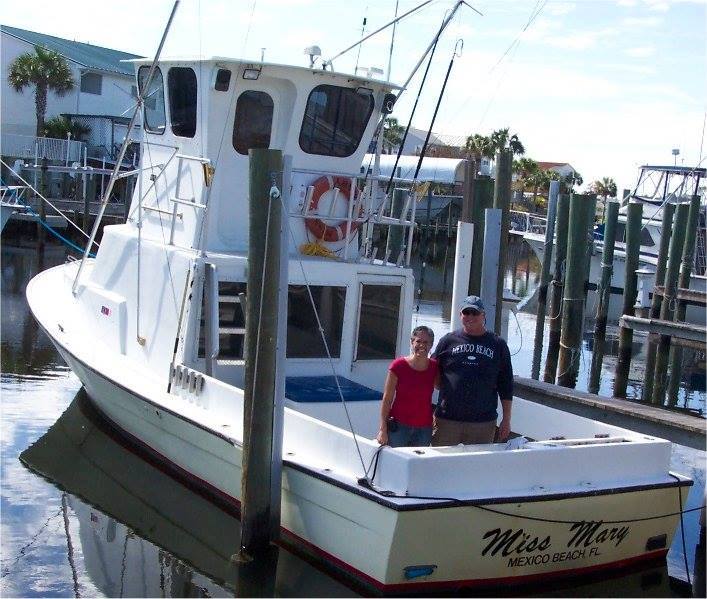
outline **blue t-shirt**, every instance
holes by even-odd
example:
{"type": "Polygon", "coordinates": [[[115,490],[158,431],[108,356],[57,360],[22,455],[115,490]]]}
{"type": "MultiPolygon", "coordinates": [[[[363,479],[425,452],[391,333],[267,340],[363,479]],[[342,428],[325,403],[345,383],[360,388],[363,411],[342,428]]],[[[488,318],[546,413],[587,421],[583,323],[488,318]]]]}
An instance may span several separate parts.
{"type": "Polygon", "coordinates": [[[441,385],[436,415],[449,420],[468,422],[486,422],[497,419],[498,400],[513,400],[513,375],[510,354],[506,341],[489,331],[479,336],[468,335],[461,329],[447,334],[439,341],[433,356],[437,360],[441,375],[441,385]]]}

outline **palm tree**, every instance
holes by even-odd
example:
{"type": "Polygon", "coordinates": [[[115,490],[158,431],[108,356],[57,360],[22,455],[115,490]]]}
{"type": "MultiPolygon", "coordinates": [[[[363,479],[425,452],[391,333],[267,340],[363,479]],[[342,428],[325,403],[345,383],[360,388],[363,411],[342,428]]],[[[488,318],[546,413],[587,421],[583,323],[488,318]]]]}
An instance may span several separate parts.
{"type": "Polygon", "coordinates": [[[393,150],[398,148],[402,140],[406,128],[399,124],[398,119],[394,117],[387,117],[384,122],[383,129],[383,136],[384,150],[387,146],[388,153],[392,153],[393,150]]]}
{"type": "Polygon", "coordinates": [[[513,161],[513,171],[515,175],[513,186],[517,194],[522,197],[523,192],[531,189],[530,183],[529,181],[532,175],[538,171],[539,169],[537,162],[530,158],[522,158],[513,161]]]}
{"type": "Polygon", "coordinates": [[[604,177],[600,180],[594,181],[590,186],[590,192],[593,193],[602,198],[602,215],[605,215],[606,205],[607,198],[615,198],[617,194],[617,187],[615,181],[609,177],[604,177]]]}
{"type": "Polygon", "coordinates": [[[550,172],[539,169],[529,176],[527,181],[533,191],[533,211],[538,213],[537,195],[538,197],[539,192],[543,191],[549,188],[550,181],[552,180],[552,175],[550,172]]]}
{"type": "Polygon", "coordinates": [[[572,173],[561,179],[561,183],[563,183],[567,191],[568,192],[572,192],[575,185],[580,187],[583,183],[583,179],[581,175],[578,171],[573,171],[572,173]]]}
{"type": "Polygon", "coordinates": [[[466,154],[471,157],[474,157],[478,162],[483,157],[490,158],[494,158],[494,148],[490,138],[479,134],[468,135],[466,140],[464,149],[466,154]]]}
{"type": "Polygon", "coordinates": [[[490,138],[496,152],[503,149],[510,149],[513,155],[523,155],[525,152],[524,146],[520,141],[517,134],[509,135],[509,128],[497,129],[491,134],[490,138]]]}
{"type": "Polygon", "coordinates": [[[60,97],[75,88],[75,83],[68,63],[61,55],[54,51],[36,45],[33,52],[25,53],[17,57],[10,65],[8,79],[10,86],[18,93],[22,93],[26,87],[34,86],[36,117],[36,133],[38,137],[44,135],[45,119],[47,104],[47,94],[51,90],[60,97]]]}

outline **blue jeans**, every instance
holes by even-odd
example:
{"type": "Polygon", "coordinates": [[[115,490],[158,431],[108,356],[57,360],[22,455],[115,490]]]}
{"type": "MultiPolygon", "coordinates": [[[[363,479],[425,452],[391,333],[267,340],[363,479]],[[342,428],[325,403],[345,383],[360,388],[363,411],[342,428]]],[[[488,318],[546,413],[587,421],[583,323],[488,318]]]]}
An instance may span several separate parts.
{"type": "Polygon", "coordinates": [[[397,430],[393,431],[388,430],[388,445],[392,447],[407,447],[430,446],[432,434],[432,427],[421,427],[409,426],[396,421],[397,426],[397,430]]]}

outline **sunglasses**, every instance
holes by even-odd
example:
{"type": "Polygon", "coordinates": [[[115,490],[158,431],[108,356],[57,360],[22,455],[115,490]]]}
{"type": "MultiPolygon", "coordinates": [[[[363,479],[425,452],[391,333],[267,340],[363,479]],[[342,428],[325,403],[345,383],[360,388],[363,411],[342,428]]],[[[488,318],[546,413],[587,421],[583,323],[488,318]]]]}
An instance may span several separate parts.
{"type": "Polygon", "coordinates": [[[467,316],[470,315],[478,315],[482,313],[481,311],[470,308],[469,308],[462,310],[462,314],[467,316]]]}

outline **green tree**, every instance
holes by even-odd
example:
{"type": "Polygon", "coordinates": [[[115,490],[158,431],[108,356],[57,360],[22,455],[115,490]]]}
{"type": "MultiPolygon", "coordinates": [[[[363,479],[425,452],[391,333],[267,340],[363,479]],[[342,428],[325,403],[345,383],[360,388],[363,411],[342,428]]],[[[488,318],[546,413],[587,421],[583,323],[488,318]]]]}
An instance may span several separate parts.
{"type": "Polygon", "coordinates": [[[525,149],[523,145],[520,141],[517,134],[510,135],[509,128],[494,130],[490,137],[491,142],[494,148],[494,152],[504,149],[510,149],[513,155],[522,155],[525,153],[525,149]]]}
{"type": "Polygon", "coordinates": [[[384,122],[383,127],[383,149],[391,153],[399,147],[402,141],[405,130],[405,127],[399,124],[398,119],[394,117],[387,117],[384,122]]]}
{"type": "Polygon", "coordinates": [[[63,116],[59,116],[46,120],[44,126],[46,137],[62,139],[66,139],[68,134],[71,134],[71,138],[75,140],[80,140],[91,131],[90,127],[81,124],[70,120],[63,116]]]}
{"type": "Polygon", "coordinates": [[[583,183],[583,179],[581,175],[578,171],[573,171],[572,173],[560,179],[561,182],[564,186],[567,192],[572,192],[575,186],[581,186],[583,183]]]}
{"type": "Polygon", "coordinates": [[[522,198],[525,191],[532,191],[529,180],[531,176],[539,170],[537,162],[530,158],[522,158],[513,161],[513,172],[515,175],[513,182],[513,188],[516,193],[517,198],[522,198]]]}
{"type": "Polygon", "coordinates": [[[54,51],[37,46],[36,45],[33,52],[27,52],[17,57],[10,65],[8,76],[8,81],[11,87],[18,93],[22,93],[26,87],[34,87],[36,118],[36,133],[38,137],[44,135],[48,91],[51,91],[61,97],[76,87],[68,63],[61,55],[54,51]]]}
{"type": "Polygon", "coordinates": [[[601,198],[601,213],[602,219],[605,214],[607,198],[615,198],[617,194],[617,187],[615,181],[609,177],[604,177],[600,180],[597,180],[592,183],[589,188],[590,192],[595,194],[601,198]]]}
{"type": "Polygon", "coordinates": [[[477,162],[483,157],[492,159],[494,155],[493,146],[489,137],[478,134],[474,134],[468,136],[465,142],[464,151],[467,156],[475,158],[477,162]]]}

